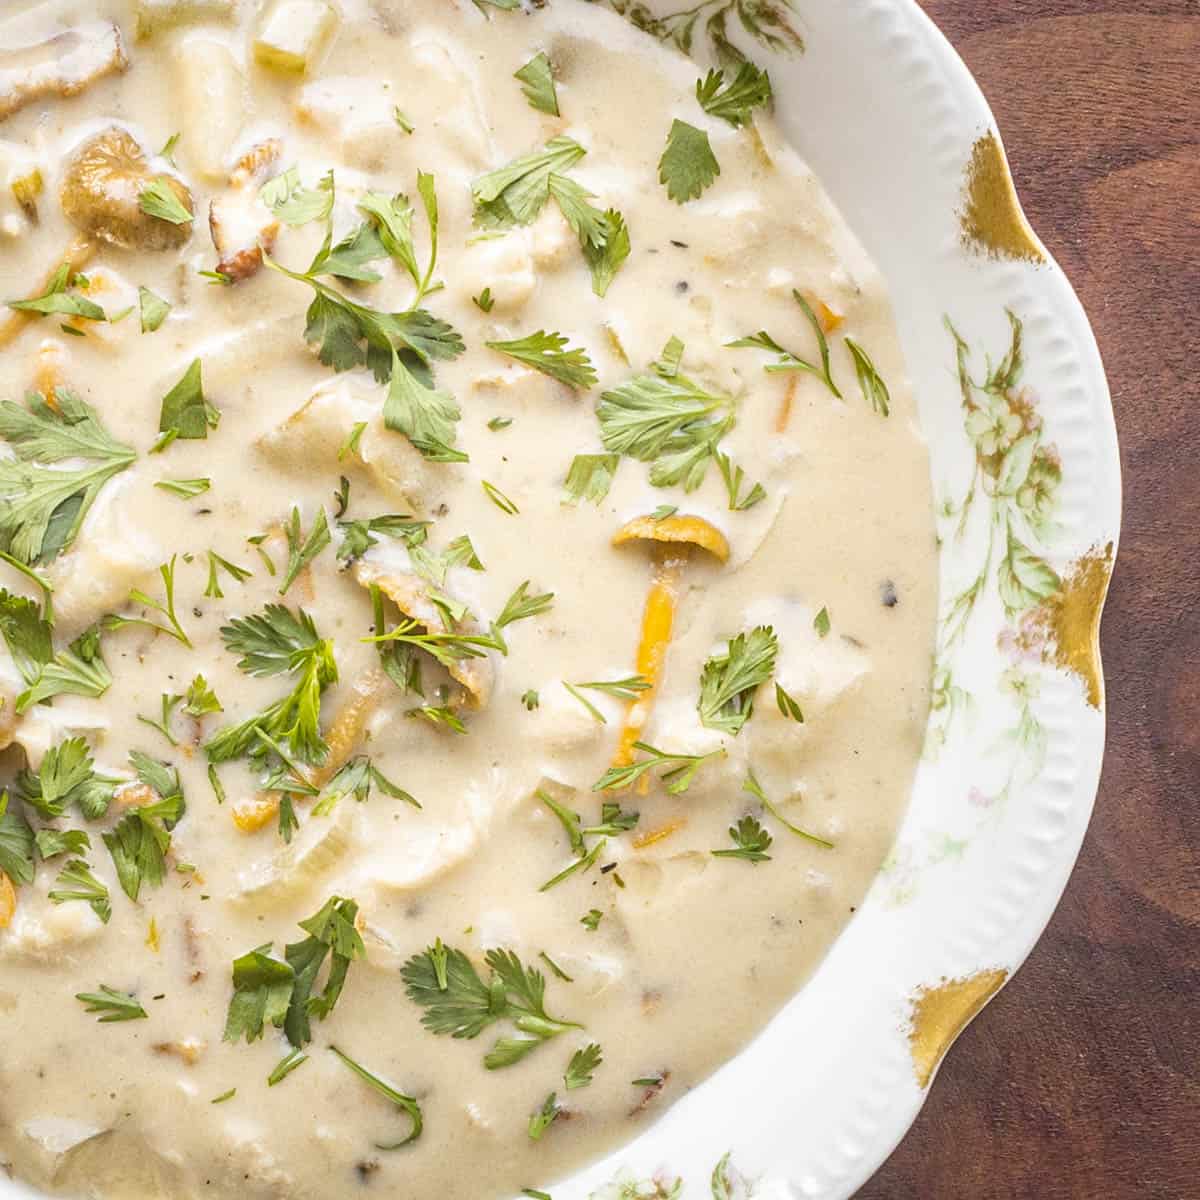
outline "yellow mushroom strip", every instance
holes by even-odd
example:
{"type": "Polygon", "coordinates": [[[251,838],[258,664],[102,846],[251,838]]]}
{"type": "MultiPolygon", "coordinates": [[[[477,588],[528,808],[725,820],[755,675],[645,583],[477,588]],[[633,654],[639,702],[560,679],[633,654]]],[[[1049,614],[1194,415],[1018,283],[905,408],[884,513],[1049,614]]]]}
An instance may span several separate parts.
{"type": "Polygon", "coordinates": [[[356,678],[351,688],[351,695],[341,706],[326,735],[329,753],[325,763],[309,772],[308,779],[314,787],[323,787],[351,757],[361,741],[367,723],[378,707],[390,683],[381,669],[371,669],[356,678]]]}
{"type": "MultiPolygon", "coordinates": [[[[305,776],[313,787],[322,788],[351,757],[361,740],[364,729],[387,690],[388,680],[382,670],[372,669],[360,675],[352,684],[350,696],[342,705],[329,728],[325,738],[330,751],[324,764],[308,771],[305,776]]],[[[278,792],[262,792],[233,806],[231,816],[238,829],[245,833],[257,832],[273,822],[278,816],[280,801],[278,792]]]]}
{"type": "MultiPolygon", "coordinates": [[[[76,237],[71,243],[55,268],[47,274],[37,292],[30,294],[37,295],[45,292],[63,263],[68,265],[72,273],[79,271],[90,261],[95,252],[95,246],[88,238],[76,237]]],[[[26,311],[17,311],[11,313],[0,325],[0,349],[6,347],[16,339],[29,323],[36,319],[38,314],[26,311]]]]}
{"type": "Polygon", "coordinates": [[[16,892],[13,884],[9,877],[4,871],[0,869],[0,929],[5,929],[10,925],[16,910],[16,892]]]}
{"type": "Polygon", "coordinates": [[[625,525],[613,538],[614,547],[645,539],[654,543],[654,569],[643,612],[640,639],[636,657],[636,671],[651,685],[631,701],[613,761],[615,767],[627,766],[635,757],[634,744],[639,741],[652,709],[670,641],[683,573],[693,548],[704,549],[723,563],[729,559],[729,546],[723,534],[703,518],[677,515],[656,520],[651,517],[636,518],[625,525]]]}
{"type": "Polygon", "coordinates": [[[42,41],[19,47],[5,47],[0,53],[0,122],[29,104],[49,95],[68,97],[78,94],[93,82],[110,74],[124,71],[129,65],[119,28],[110,22],[93,22],[56,34],[42,41]]]}
{"type": "Polygon", "coordinates": [[[662,841],[668,838],[685,827],[687,822],[685,817],[678,817],[670,820],[658,827],[638,835],[633,840],[634,849],[643,849],[662,841]]]}

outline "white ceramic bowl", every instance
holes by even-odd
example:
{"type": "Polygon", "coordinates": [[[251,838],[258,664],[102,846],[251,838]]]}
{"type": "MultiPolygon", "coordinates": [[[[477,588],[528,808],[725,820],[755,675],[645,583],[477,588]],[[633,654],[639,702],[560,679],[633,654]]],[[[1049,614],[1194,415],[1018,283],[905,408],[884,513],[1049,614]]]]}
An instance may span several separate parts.
{"type": "Polygon", "coordinates": [[[887,278],[931,456],[941,539],[939,649],[927,750],[897,843],[862,907],[814,977],[748,1048],[621,1151],[553,1188],[554,1200],[630,1200],[634,1197],[840,1198],[849,1196],[870,1176],[909,1128],[949,1044],[1020,964],[1047,923],[1068,878],[1093,806],[1104,742],[1103,686],[1097,636],[1121,518],[1119,462],[1111,403],[1097,346],[1075,293],[1021,214],[992,114],[964,64],[913,0],[599,0],[704,61],[723,32],[772,74],[778,117],[887,278]],[[1020,328],[1020,369],[1010,371],[1013,332],[1020,328]]]}

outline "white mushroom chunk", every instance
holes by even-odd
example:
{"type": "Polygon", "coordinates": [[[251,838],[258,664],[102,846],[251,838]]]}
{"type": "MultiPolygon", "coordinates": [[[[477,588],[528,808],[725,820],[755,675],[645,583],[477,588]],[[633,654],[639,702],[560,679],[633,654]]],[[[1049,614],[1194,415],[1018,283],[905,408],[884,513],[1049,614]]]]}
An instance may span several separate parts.
{"type": "Polygon", "coordinates": [[[394,114],[396,103],[387,80],[373,77],[332,76],[320,78],[305,85],[298,94],[293,107],[297,118],[314,126],[334,145],[339,148],[346,163],[366,170],[384,161],[389,151],[400,145],[399,130],[394,114]]]}
{"type": "Polygon", "coordinates": [[[155,502],[149,483],[132,476],[116,481],[104,489],[91,509],[72,548],[55,560],[46,572],[55,589],[56,628],[60,636],[75,637],[104,614],[122,608],[132,588],[144,585],[168,555],[137,520],[137,513],[155,502]],[[144,489],[145,495],[134,495],[144,489]]]}
{"type": "Polygon", "coordinates": [[[41,963],[60,962],[74,949],[85,945],[95,939],[104,928],[104,924],[88,904],[71,903],[51,906],[20,905],[8,929],[0,934],[0,959],[17,959],[41,963]]]}
{"type": "Polygon", "coordinates": [[[284,73],[303,74],[310,72],[317,63],[336,31],[340,20],[338,10],[327,0],[276,0],[266,11],[253,45],[254,58],[261,65],[284,73]]]}
{"type": "Polygon", "coordinates": [[[204,180],[217,181],[226,177],[232,148],[242,128],[245,109],[243,97],[245,84],[241,69],[231,50],[224,42],[209,37],[191,36],[180,42],[175,51],[175,74],[176,120],[182,133],[178,153],[204,180]]]}
{"type": "Polygon", "coordinates": [[[280,426],[263,435],[257,443],[261,452],[284,469],[308,472],[311,463],[335,457],[351,439],[357,426],[364,425],[361,433],[343,455],[344,460],[360,462],[371,480],[407,513],[421,513],[429,470],[420,454],[403,435],[387,429],[383,422],[378,389],[371,389],[349,377],[342,377],[316,388],[307,401],[280,426]]]}
{"type": "Polygon", "coordinates": [[[306,894],[347,854],[353,843],[357,804],[343,803],[338,806],[331,818],[316,817],[309,820],[291,842],[240,872],[232,900],[257,906],[284,903],[306,894]]]}
{"type": "MultiPolygon", "coordinates": [[[[98,79],[127,69],[129,63],[118,26],[108,22],[90,22],[37,42],[20,46],[4,45],[0,52],[0,121],[31,103],[48,96],[73,97],[98,79]]],[[[0,29],[0,45],[7,40],[0,29]]]]}
{"type": "Polygon", "coordinates": [[[262,267],[264,251],[269,252],[279,232],[279,222],[260,198],[260,189],[277,171],[281,148],[277,139],[271,139],[254,147],[239,160],[229,178],[229,187],[214,197],[210,203],[209,224],[213,243],[220,257],[216,270],[235,282],[247,279],[262,267]]]}
{"type": "Polygon", "coordinates": [[[427,112],[434,114],[430,131],[436,138],[440,151],[451,160],[457,156],[461,171],[472,175],[495,165],[491,127],[480,97],[477,74],[468,65],[470,60],[454,42],[428,29],[421,29],[413,37],[410,44],[414,69],[405,86],[410,95],[421,98],[427,112]]]}
{"type": "Polygon", "coordinates": [[[459,269],[455,272],[454,285],[467,302],[488,287],[493,303],[492,312],[498,314],[513,312],[522,308],[532,296],[537,284],[529,231],[518,230],[500,237],[483,237],[469,245],[462,257],[459,269]]]}
{"type": "Polygon", "coordinates": [[[233,16],[235,8],[235,0],[137,0],[135,13],[136,21],[136,35],[138,39],[147,38],[157,32],[185,24],[214,20],[227,20],[233,16]]]}

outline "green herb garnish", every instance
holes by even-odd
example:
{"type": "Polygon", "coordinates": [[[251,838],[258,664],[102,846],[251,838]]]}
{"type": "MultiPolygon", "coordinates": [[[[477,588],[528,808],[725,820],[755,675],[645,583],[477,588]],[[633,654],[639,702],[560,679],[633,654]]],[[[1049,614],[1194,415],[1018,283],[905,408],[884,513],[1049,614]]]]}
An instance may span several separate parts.
{"type": "Polygon", "coordinates": [[[704,726],[732,735],[738,734],[753,711],[753,701],[756,690],[773,672],[778,652],[778,641],[771,626],[759,626],[748,633],[743,633],[730,640],[725,655],[714,655],[707,660],[702,670],[698,708],[701,722],[704,726]]]}
{"type": "Polygon", "coordinates": [[[712,150],[707,133],[676,118],[672,124],[664,151],[659,164],[659,181],[665,185],[669,198],[680,204],[698,197],[710,186],[721,172],[720,166],[712,150]]]}

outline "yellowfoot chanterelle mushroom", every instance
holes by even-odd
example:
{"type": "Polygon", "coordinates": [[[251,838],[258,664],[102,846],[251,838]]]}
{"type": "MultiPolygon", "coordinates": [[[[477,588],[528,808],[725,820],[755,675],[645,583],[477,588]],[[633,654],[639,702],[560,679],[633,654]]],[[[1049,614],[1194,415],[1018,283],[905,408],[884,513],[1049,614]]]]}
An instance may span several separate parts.
{"type": "Polygon", "coordinates": [[[613,537],[613,546],[619,546],[632,542],[651,542],[653,551],[653,576],[644,606],[636,664],[637,673],[650,685],[631,701],[613,762],[614,766],[624,766],[633,761],[635,744],[640,738],[651,711],[670,641],[683,573],[695,548],[707,551],[723,564],[729,558],[729,546],[725,536],[708,521],[698,516],[674,515],[659,519],[647,515],[627,522],[613,537]]]}

